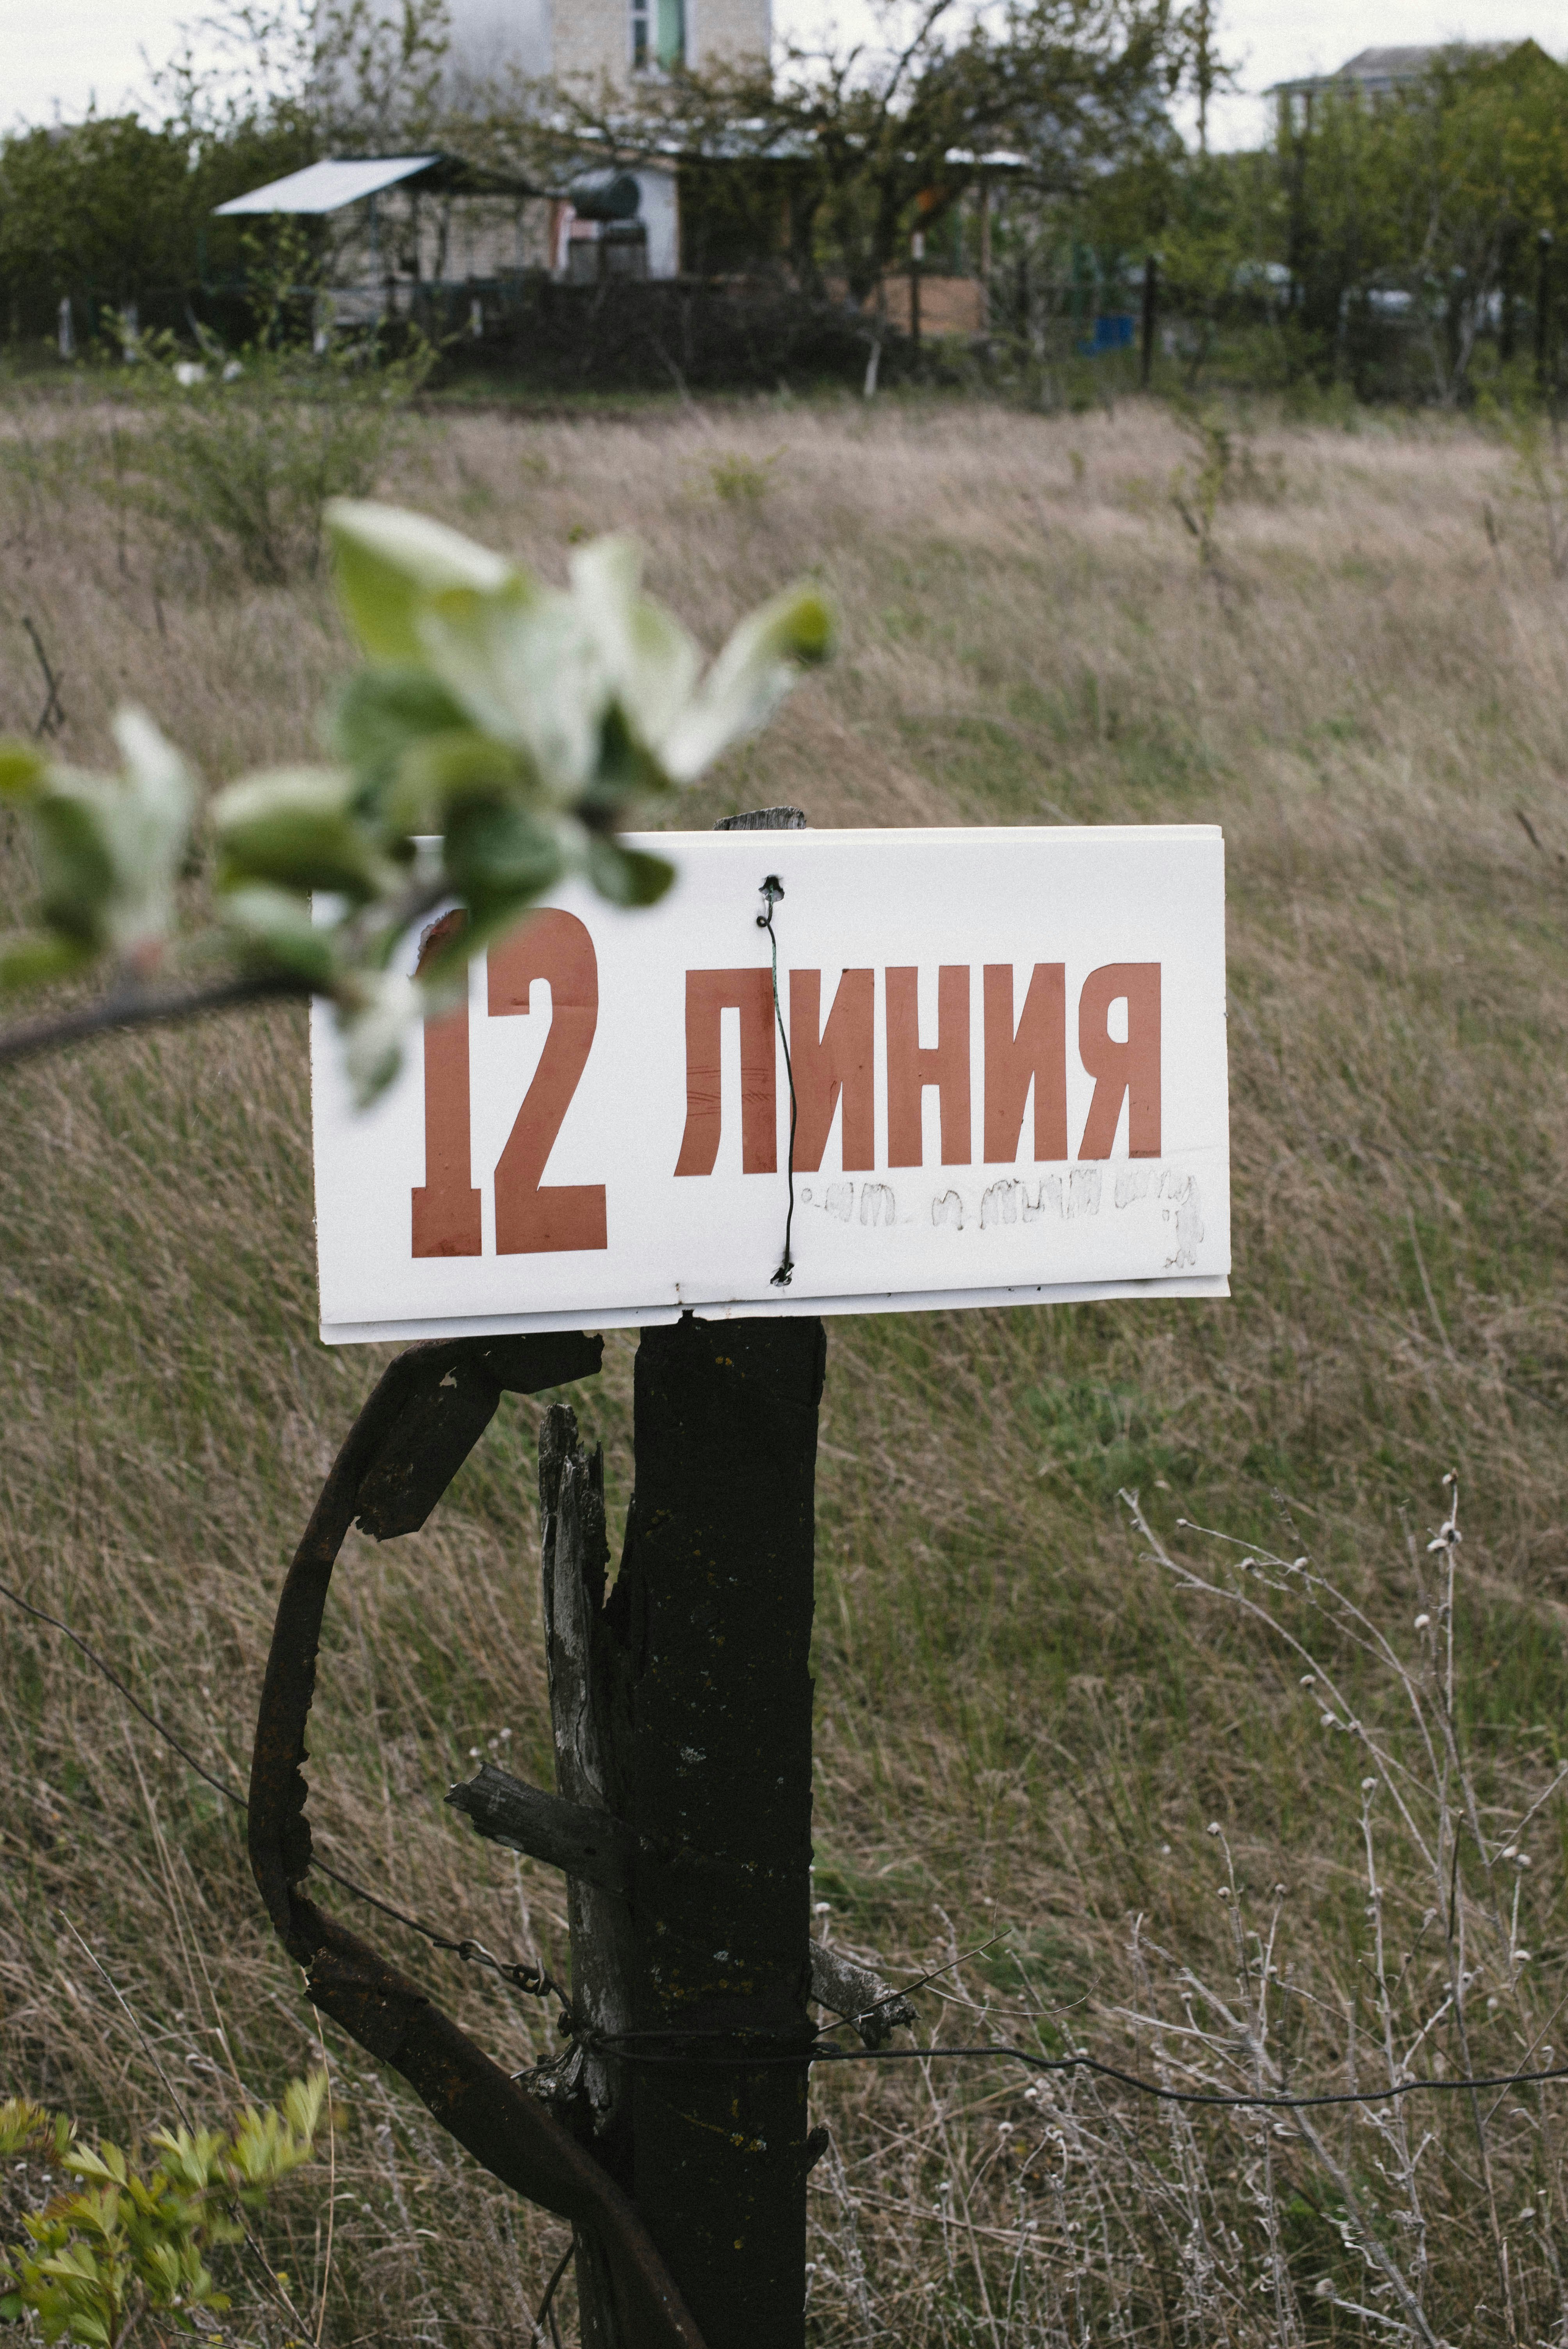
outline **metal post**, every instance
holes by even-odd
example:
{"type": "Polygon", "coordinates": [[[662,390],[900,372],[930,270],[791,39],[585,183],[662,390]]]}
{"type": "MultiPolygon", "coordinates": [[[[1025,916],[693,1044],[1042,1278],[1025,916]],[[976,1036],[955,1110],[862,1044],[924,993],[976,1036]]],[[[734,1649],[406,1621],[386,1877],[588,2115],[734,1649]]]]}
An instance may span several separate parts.
{"type": "Polygon", "coordinates": [[[1158,257],[1151,250],[1146,256],[1143,275],[1141,314],[1140,385],[1146,390],[1150,384],[1157,319],[1158,279],[1158,257]]]}
{"type": "Polygon", "coordinates": [[[923,253],[923,233],[917,230],[912,234],[910,254],[911,339],[917,349],[920,346],[922,331],[920,282],[920,266],[923,253]]]}

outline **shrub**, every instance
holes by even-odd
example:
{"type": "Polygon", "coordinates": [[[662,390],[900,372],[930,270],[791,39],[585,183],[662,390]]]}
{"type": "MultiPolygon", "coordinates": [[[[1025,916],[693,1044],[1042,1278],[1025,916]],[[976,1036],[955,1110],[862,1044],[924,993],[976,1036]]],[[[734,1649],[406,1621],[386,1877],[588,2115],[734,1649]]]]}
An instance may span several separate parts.
{"type": "Polygon", "coordinates": [[[164,2315],[181,2331],[212,2330],[195,2319],[225,2312],[231,2303],[205,2263],[208,2250],[244,2240],[247,2215],[261,2209],[273,2185],[310,2158],[327,2095],[327,2075],[321,2071],[288,2085],[281,2108],[246,2109],[231,2133],[159,2129],[152,2137],[158,2158],[145,2169],[113,2143],[81,2146],[70,2119],[15,2096],[0,2106],[0,2158],[32,2155],[79,2182],[22,2220],[27,2240],[0,2259],[0,2317],[15,2323],[32,2313],[46,2344],[67,2339],[88,2349],[119,2349],[147,2314],[164,2315]]]}

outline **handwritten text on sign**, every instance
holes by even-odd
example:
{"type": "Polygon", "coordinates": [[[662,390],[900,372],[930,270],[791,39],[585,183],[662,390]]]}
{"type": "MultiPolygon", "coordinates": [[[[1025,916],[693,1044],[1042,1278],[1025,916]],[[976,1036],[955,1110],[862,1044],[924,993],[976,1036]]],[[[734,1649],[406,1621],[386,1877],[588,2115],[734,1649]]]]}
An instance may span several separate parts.
{"type": "Polygon", "coordinates": [[[847,1310],[1142,1291],[1223,1294],[1229,1271],[1222,842],[1213,829],[665,835],[680,878],[660,907],[629,915],[571,887],[472,967],[468,1004],[427,1024],[422,1050],[388,1096],[363,1117],[347,1105],[326,1028],[315,1050],[316,1172],[324,1331],[329,1339],[667,1319],[681,1311],[847,1310]],[[778,875],[779,1004],[790,1053],[783,1055],[759,885],[778,875]],[[792,1118],[796,1205],[789,1287],[773,1285],[783,1246],[792,1118]]]}

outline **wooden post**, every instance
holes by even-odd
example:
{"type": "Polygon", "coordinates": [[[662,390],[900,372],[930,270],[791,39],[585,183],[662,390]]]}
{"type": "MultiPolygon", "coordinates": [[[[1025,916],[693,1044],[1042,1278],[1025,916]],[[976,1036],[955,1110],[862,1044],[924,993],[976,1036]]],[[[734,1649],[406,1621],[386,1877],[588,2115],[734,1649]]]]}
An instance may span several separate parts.
{"type": "MultiPolygon", "coordinates": [[[[706,1322],[689,1319],[644,1332],[635,1369],[635,1487],[620,1573],[607,1603],[600,1467],[582,1453],[571,1413],[552,1408],[541,1436],[546,1609],[559,1794],[573,1805],[614,1813],[629,1831],[630,1897],[621,1894],[617,1837],[570,1885],[573,2009],[590,2041],[560,2076],[534,2078],[634,2199],[709,2349],[803,2349],[807,2178],[815,2151],[807,2133],[808,1999],[813,1992],[809,1902],[815,1449],[826,1340],[820,1321],[804,1317],[706,1322]]],[[[583,2349],[638,2349],[617,2333],[608,2275],[593,2243],[578,2240],[583,2349]]],[[[506,1839],[540,1849],[536,1827],[514,1818],[506,1839]]]]}
{"type": "Polygon", "coordinates": [[[923,233],[916,230],[912,235],[909,264],[911,339],[916,349],[920,347],[922,336],[920,272],[923,251],[923,233]]]}
{"type": "MultiPolygon", "coordinates": [[[[807,2086],[813,1973],[810,1936],[814,1475],[826,1333],[815,1317],[705,1322],[690,1318],[644,1331],[634,1368],[634,1486],[620,1572],[610,1597],[600,1467],[583,1454],[570,1412],[550,1413],[540,1441],[546,1618],[559,1795],[614,1816],[628,1831],[629,1893],[617,1890],[619,1862],[570,1887],[573,2011],[610,2048],[585,2047],[556,2086],[573,2125],[634,2199],[709,2349],[804,2349],[806,2175],[825,2137],[808,2145],[807,2086]]],[[[593,2244],[580,2238],[577,2267],[583,2349],[639,2349],[618,2335],[607,2271],[593,2244]]],[[[723,828],[795,829],[804,821],[795,810],[770,810],[723,828]]]]}
{"type": "Polygon", "coordinates": [[[637,1363],[637,1492],[627,1541],[628,1610],[640,1617],[630,1821],[641,1838],[634,1881],[634,2027],[653,2049],[665,2033],[676,2061],[633,2064],[634,2199],[688,2301],[709,2349],[799,2349],[804,2339],[808,2068],[777,2060],[809,2044],[811,1682],[815,1450],[826,1340],[819,1320],[782,1319],[678,1325],[645,1332],[637,1363]],[[747,2048],[768,2060],[748,2066],[747,2048]]]}
{"type": "Polygon", "coordinates": [[[1538,236],[1538,260],[1535,312],[1535,342],[1534,363],[1536,389],[1544,396],[1548,384],[1551,295],[1551,264],[1553,240],[1551,232],[1542,230],[1538,236]]]}
{"type": "Polygon", "coordinates": [[[981,179],[979,196],[979,271],[982,293],[982,326],[988,330],[990,324],[990,287],[992,263],[992,196],[990,180],[981,179]]]}

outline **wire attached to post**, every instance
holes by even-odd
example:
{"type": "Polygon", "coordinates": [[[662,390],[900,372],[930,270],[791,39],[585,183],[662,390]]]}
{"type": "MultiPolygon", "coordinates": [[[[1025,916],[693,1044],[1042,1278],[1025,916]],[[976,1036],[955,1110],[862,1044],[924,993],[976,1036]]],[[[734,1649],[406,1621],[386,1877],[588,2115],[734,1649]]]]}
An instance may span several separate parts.
{"type": "Polygon", "coordinates": [[[789,1200],[783,1251],[779,1265],[771,1277],[770,1286],[788,1287],[792,1281],[794,1264],[791,1253],[792,1221],[794,1204],[794,1158],[798,1116],[798,1106],[789,1040],[782,1014],[779,983],[777,935],[774,928],[773,907],[786,894],[778,875],[769,874],[759,886],[766,910],[757,916],[757,926],[767,930],[770,939],[773,1006],[785,1062],[789,1094],[790,1112],[788,1165],[789,1200]]]}

